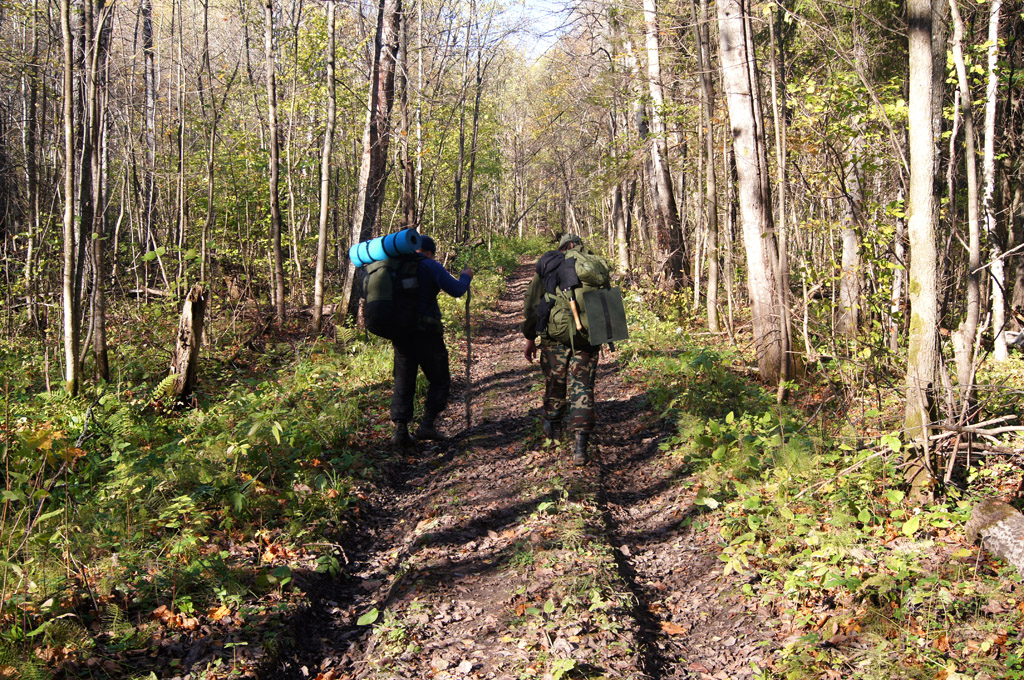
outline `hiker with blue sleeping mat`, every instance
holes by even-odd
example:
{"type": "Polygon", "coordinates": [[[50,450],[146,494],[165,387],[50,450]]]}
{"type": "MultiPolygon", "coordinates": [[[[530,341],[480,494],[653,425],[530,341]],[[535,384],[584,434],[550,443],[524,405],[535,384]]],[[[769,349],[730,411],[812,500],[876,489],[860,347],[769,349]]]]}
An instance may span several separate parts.
{"type": "Polygon", "coordinates": [[[390,415],[395,427],[392,442],[396,447],[407,447],[416,443],[408,426],[413,417],[417,374],[421,369],[429,383],[422,415],[415,433],[415,439],[443,440],[444,436],[436,429],[436,419],[448,404],[451,381],[448,352],[444,341],[442,317],[437,297],[441,291],[458,298],[468,292],[473,273],[469,267],[464,268],[457,280],[435,259],[436,247],[434,239],[407,229],[392,239],[390,234],[377,247],[379,254],[360,244],[361,250],[355,248],[350,256],[366,265],[364,317],[368,331],[391,340],[394,349],[393,386],[390,415]],[[394,245],[394,252],[387,252],[394,245]]]}
{"type": "Polygon", "coordinates": [[[442,291],[458,299],[468,291],[473,274],[469,267],[464,268],[457,279],[451,276],[440,262],[436,261],[436,244],[430,236],[421,236],[421,245],[417,251],[418,309],[416,326],[405,336],[394,340],[393,394],[391,405],[391,420],[395,423],[393,443],[399,447],[413,444],[407,425],[412,420],[417,371],[422,370],[429,384],[422,415],[414,437],[423,440],[443,440],[444,436],[435,427],[436,418],[447,407],[451,382],[448,351],[444,341],[442,317],[436,296],[442,291]]]}

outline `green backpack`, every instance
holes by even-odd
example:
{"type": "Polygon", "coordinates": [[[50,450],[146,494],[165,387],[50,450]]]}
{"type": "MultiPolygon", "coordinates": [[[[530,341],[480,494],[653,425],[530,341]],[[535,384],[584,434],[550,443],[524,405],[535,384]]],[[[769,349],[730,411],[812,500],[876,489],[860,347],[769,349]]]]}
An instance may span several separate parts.
{"type": "Polygon", "coordinates": [[[628,339],[628,333],[620,289],[611,288],[610,267],[604,258],[585,247],[576,247],[566,252],[566,259],[572,258],[580,284],[568,290],[558,290],[555,294],[545,293],[545,298],[552,302],[545,335],[551,340],[574,347],[578,343],[586,345],[596,345],[628,339]],[[569,300],[575,300],[582,328],[577,329],[569,300]]]}
{"type": "Polygon", "coordinates": [[[410,337],[417,331],[419,319],[419,307],[418,266],[422,256],[414,253],[372,262],[365,267],[365,278],[363,282],[364,308],[364,318],[366,329],[371,333],[390,340],[398,340],[410,337]]]}

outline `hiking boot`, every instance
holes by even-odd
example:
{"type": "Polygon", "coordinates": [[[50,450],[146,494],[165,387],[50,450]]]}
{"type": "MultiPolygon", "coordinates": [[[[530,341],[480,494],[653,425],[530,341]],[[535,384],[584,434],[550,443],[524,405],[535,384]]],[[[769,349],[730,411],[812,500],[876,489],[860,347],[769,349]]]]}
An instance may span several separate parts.
{"type": "Polygon", "coordinates": [[[580,431],[576,433],[575,444],[573,456],[573,463],[577,465],[585,465],[588,461],[589,432],[580,431]]]}
{"type": "Polygon", "coordinates": [[[403,422],[395,422],[394,432],[392,438],[392,445],[398,448],[406,448],[414,446],[415,440],[410,436],[407,423],[403,422]]]}
{"type": "Polygon", "coordinates": [[[542,422],[542,430],[545,437],[550,440],[556,440],[560,439],[562,432],[561,421],[544,418],[542,422]]]}
{"type": "Polygon", "coordinates": [[[416,438],[420,440],[428,440],[443,441],[447,439],[444,435],[439,432],[435,427],[432,419],[430,420],[424,419],[419,425],[415,433],[416,438]]]}

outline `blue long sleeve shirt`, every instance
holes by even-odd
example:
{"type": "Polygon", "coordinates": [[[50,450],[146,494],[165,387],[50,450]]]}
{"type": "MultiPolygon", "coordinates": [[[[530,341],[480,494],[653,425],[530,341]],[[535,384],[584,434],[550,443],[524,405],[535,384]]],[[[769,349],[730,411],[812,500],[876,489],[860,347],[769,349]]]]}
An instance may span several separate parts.
{"type": "Polygon", "coordinates": [[[441,290],[456,298],[460,297],[466,293],[470,286],[471,276],[463,274],[457,279],[451,276],[441,263],[433,259],[425,257],[420,260],[418,271],[420,298],[420,315],[439,320],[441,319],[441,312],[437,300],[437,296],[441,290]]]}

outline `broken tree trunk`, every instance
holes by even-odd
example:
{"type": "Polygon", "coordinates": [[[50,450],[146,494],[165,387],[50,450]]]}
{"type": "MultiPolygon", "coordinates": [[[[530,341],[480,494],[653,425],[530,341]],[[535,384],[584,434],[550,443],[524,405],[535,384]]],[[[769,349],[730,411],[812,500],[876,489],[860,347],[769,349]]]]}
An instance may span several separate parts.
{"type": "Polygon", "coordinates": [[[176,404],[185,401],[192,393],[197,381],[199,354],[202,336],[204,319],[208,298],[205,288],[200,284],[195,284],[184,302],[177,333],[175,350],[171,360],[170,373],[175,376],[172,393],[176,404]]]}
{"type": "Polygon", "coordinates": [[[978,538],[982,538],[982,545],[995,555],[1004,559],[1016,569],[1024,578],[1024,515],[1007,503],[993,499],[987,499],[978,503],[972,510],[971,517],[964,527],[968,542],[973,543],[978,538]]]}

